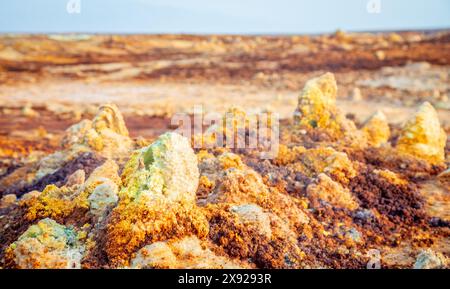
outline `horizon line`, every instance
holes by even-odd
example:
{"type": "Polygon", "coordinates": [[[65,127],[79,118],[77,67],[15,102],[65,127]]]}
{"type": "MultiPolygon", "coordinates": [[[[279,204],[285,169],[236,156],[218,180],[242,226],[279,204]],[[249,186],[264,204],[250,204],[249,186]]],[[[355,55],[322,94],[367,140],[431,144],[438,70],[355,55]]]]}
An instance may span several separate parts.
{"type": "Polygon", "coordinates": [[[311,35],[311,36],[318,35],[324,35],[336,33],[338,31],[342,31],[348,33],[370,33],[374,34],[393,33],[421,32],[428,33],[450,31],[450,26],[446,27],[420,28],[395,29],[367,30],[363,29],[349,30],[337,28],[337,29],[331,31],[313,32],[254,32],[234,33],[220,32],[214,33],[192,32],[115,32],[100,32],[66,31],[61,31],[57,32],[47,31],[38,32],[22,31],[0,31],[0,35],[72,35],[70,34],[77,35],[164,35],[207,36],[211,35],[230,36],[278,36],[311,35]]]}

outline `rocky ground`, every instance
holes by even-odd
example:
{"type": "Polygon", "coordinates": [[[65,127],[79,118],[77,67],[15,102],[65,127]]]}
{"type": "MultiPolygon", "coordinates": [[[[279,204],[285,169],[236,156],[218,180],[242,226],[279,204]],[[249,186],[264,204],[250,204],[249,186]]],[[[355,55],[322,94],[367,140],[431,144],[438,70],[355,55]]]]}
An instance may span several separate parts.
{"type": "Polygon", "coordinates": [[[450,252],[450,183],[449,179],[450,83],[450,36],[449,31],[355,34],[339,31],[331,35],[307,36],[219,36],[143,35],[115,36],[67,35],[0,35],[0,266],[6,268],[363,268],[378,265],[385,268],[448,268],[450,252]],[[277,113],[281,118],[279,130],[280,145],[275,158],[262,160],[259,155],[264,148],[244,149],[227,148],[217,140],[231,132],[221,124],[209,127],[213,134],[199,134],[186,138],[170,131],[177,127],[170,120],[175,113],[184,112],[193,116],[194,106],[200,105],[205,113],[232,114],[237,135],[247,137],[256,133],[249,123],[254,112],[277,113]]]}

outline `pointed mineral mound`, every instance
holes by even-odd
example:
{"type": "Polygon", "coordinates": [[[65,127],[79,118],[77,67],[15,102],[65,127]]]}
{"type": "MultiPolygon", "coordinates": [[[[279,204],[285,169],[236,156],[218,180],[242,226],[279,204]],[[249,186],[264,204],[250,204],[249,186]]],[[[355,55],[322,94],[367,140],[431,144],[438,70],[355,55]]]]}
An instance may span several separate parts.
{"type": "Polygon", "coordinates": [[[420,107],[413,117],[407,121],[402,130],[397,145],[397,149],[401,152],[413,155],[417,157],[428,161],[433,164],[445,162],[445,154],[446,134],[440,125],[437,113],[431,104],[425,101],[420,107]]]}
{"type": "Polygon", "coordinates": [[[67,131],[62,143],[62,148],[79,150],[80,148],[84,150],[93,150],[108,158],[113,158],[126,157],[132,149],[132,142],[128,135],[129,135],[122,115],[116,105],[112,104],[107,104],[101,106],[93,120],[84,120],[70,127],[67,131]]]}
{"type": "Polygon", "coordinates": [[[309,80],[305,85],[298,99],[298,105],[294,115],[294,121],[296,125],[306,130],[315,129],[320,129],[334,140],[338,140],[346,143],[351,146],[365,146],[367,142],[366,137],[361,131],[358,131],[352,120],[346,118],[344,114],[340,112],[336,106],[337,86],[335,78],[332,73],[327,73],[319,77],[309,80]]]}
{"type": "Polygon", "coordinates": [[[369,144],[375,147],[379,147],[383,144],[388,142],[390,135],[390,129],[385,115],[380,111],[375,112],[364,124],[362,130],[366,134],[369,144]]]}
{"type": "Polygon", "coordinates": [[[332,73],[327,73],[319,77],[309,80],[305,85],[298,99],[298,105],[294,117],[296,123],[314,128],[319,127],[324,128],[329,126],[331,116],[334,113],[337,93],[337,86],[335,78],[332,73]]]}
{"type": "Polygon", "coordinates": [[[173,201],[182,199],[194,202],[195,198],[195,193],[198,185],[199,173],[196,156],[192,148],[188,139],[176,133],[170,132],[162,135],[151,145],[142,149],[135,151],[126,165],[122,178],[124,179],[125,191],[127,195],[133,198],[143,195],[159,195],[173,201]]]}
{"type": "Polygon", "coordinates": [[[113,132],[124,136],[128,136],[128,131],[125,124],[123,117],[116,105],[112,104],[102,105],[99,109],[99,111],[93,120],[93,126],[97,132],[103,131],[104,129],[108,129],[113,131],[113,132]]]}
{"type": "Polygon", "coordinates": [[[176,133],[169,132],[160,136],[152,145],[133,152],[122,173],[123,186],[119,194],[119,203],[112,211],[107,233],[107,240],[106,251],[112,263],[117,265],[129,263],[130,254],[148,243],[166,240],[176,236],[193,235],[203,238],[208,234],[208,221],[201,211],[196,205],[195,201],[197,188],[199,180],[199,173],[196,156],[188,139],[176,133]]]}

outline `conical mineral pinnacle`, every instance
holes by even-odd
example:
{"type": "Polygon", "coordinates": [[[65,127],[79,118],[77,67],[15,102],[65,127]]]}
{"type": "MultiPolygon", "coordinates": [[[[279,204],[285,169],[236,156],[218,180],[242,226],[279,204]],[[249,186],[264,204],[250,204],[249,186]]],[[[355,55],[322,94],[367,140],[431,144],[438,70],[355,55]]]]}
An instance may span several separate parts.
{"type": "Polygon", "coordinates": [[[445,162],[445,154],[446,134],[440,125],[437,113],[431,104],[426,102],[420,106],[415,115],[406,122],[401,132],[397,145],[397,149],[401,152],[413,155],[417,157],[428,161],[433,164],[445,162]]]}

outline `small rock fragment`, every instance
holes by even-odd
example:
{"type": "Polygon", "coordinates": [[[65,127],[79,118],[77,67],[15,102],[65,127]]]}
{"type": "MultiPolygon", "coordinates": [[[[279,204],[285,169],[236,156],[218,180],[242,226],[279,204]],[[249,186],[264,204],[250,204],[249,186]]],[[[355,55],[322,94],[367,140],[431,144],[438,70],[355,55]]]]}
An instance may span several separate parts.
{"type": "Polygon", "coordinates": [[[69,176],[66,183],[66,186],[69,187],[82,185],[85,181],[85,172],[83,169],[79,169],[69,176]]]}
{"type": "Polygon", "coordinates": [[[166,242],[156,242],[146,246],[141,249],[136,253],[136,257],[131,260],[131,268],[135,269],[152,268],[173,268],[177,263],[177,259],[169,246],[166,242]]]}
{"type": "Polygon", "coordinates": [[[352,91],[350,97],[351,100],[354,101],[361,101],[363,99],[361,91],[358,87],[355,87],[352,91]]]}
{"type": "Polygon", "coordinates": [[[128,131],[125,124],[123,117],[116,105],[112,104],[102,105],[99,109],[99,111],[93,120],[92,125],[94,129],[98,132],[103,132],[101,131],[109,130],[117,134],[124,136],[128,136],[128,131]]]}
{"type": "Polygon", "coordinates": [[[357,229],[353,228],[349,228],[351,229],[346,232],[345,236],[349,238],[354,242],[359,243],[362,241],[362,237],[360,232],[357,229]]]}
{"type": "Polygon", "coordinates": [[[230,211],[238,215],[239,221],[249,227],[253,227],[264,235],[269,239],[272,234],[270,222],[270,218],[268,214],[263,212],[262,208],[254,204],[247,204],[243,205],[231,206],[230,211]]]}
{"type": "Polygon", "coordinates": [[[377,50],[375,53],[376,58],[380,61],[383,61],[386,57],[386,56],[385,52],[381,50],[377,50]]]}
{"type": "Polygon", "coordinates": [[[88,198],[90,210],[92,214],[100,218],[102,217],[107,210],[117,204],[118,198],[118,188],[116,184],[111,181],[107,181],[97,186],[89,196],[88,198]]]}
{"type": "Polygon", "coordinates": [[[322,173],[317,178],[314,182],[307,187],[307,195],[309,198],[322,200],[332,205],[337,207],[346,208],[350,210],[356,210],[359,206],[349,190],[348,190],[343,187],[338,183],[333,181],[330,177],[322,173]]]}
{"type": "Polygon", "coordinates": [[[390,41],[395,43],[399,43],[404,41],[403,37],[400,34],[396,33],[391,33],[388,38],[389,40],[390,41]]]}
{"type": "Polygon", "coordinates": [[[445,267],[446,265],[446,260],[444,256],[440,253],[437,253],[430,249],[426,249],[428,250],[422,250],[418,255],[415,263],[413,268],[416,269],[441,269],[445,267]]]}
{"type": "Polygon", "coordinates": [[[17,200],[17,198],[15,194],[7,194],[2,197],[0,201],[0,209],[2,209],[6,208],[15,204],[17,200]]]}
{"type": "Polygon", "coordinates": [[[39,112],[38,112],[31,107],[33,106],[29,103],[28,103],[23,107],[21,112],[23,116],[32,118],[33,117],[37,117],[39,116],[39,112]]]}

